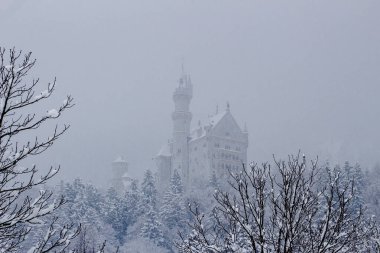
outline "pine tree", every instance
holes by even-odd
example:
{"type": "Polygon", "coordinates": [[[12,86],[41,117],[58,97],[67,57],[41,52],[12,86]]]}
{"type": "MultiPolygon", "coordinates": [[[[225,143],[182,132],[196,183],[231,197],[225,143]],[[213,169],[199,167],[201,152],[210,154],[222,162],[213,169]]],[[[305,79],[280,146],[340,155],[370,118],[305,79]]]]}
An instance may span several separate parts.
{"type": "Polygon", "coordinates": [[[180,226],[185,218],[186,214],[183,202],[183,188],[181,178],[178,172],[175,170],[170,182],[170,186],[163,197],[163,201],[161,215],[163,221],[166,226],[172,229],[176,226],[180,226]]]}
{"type": "Polygon", "coordinates": [[[63,187],[61,186],[62,191],[59,193],[67,197],[67,203],[60,208],[58,215],[60,218],[59,223],[65,222],[66,223],[80,223],[82,227],[82,232],[79,237],[73,240],[73,247],[80,252],[88,252],[87,250],[98,248],[106,240],[108,246],[117,245],[115,242],[115,233],[113,228],[105,222],[103,213],[105,204],[103,203],[105,198],[103,196],[96,187],[90,184],[84,184],[81,179],[76,179],[71,183],[66,183],[63,187]]]}
{"type": "Polygon", "coordinates": [[[104,229],[105,231],[105,226],[102,215],[99,207],[103,204],[101,203],[102,199],[101,196],[97,189],[92,185],[88,184],[84,184],[80,179],[74,181],[72,188],[75,198],[66,209],[69,215],[69,218],[73,221],[81,223],[83,231],[83,233],[78,239],[75,244],[77,247],[80,243],[84,247],[96,247],[103,242],[108,234],[103,234],[104,229]],[[82,236],[85,234],[85,237],[82,236]]]}
{"type": "Polygon", "coordinates": [[[358,212],[364,205],[364,196],[363,196],[365,189],[364,190],[365,185],[363,179],[364,181],[364,175],[359,164],[356,164],[353,168],[348,161],[346,161],[343,168],[343,179],[344,183],[352,182],[352,192],[354,197],[353,197],[352,201],[351,210],[354,212],[358,212]]]}
{"type": "Polygon", "coordinates": [[[84,193],[85,186],[81,180],[82,179],[76,178],[72,183],[68,183],[64,184],[63,191],[61,195],[65,196],[66,203],[63,205],[61,210],[59,211],[61,215],[60,214],[61,219],[65,219],[67,223],[72,222],[77,223],[81,223],[80,217],[83,216],[83,209],[85,209],[86,208],[76,207],[74,205],[77,201],[82,202],[84,193]]]}
{"type": "Polygon", "coordinates": [[[365,197],[364,195],[366,191],[366,187],[365,178],[364,174],[359,164],[358,163],[354,166],[353,171],[353,175],[355,189],[354,189],[356,192],[354,199],[354,206],[355,210],[359,211],[359,208],[364,207],[365,203],[365,197]]]}
{"type": "Polygon", "coordinates": [[[143,218],[143,222],[140,233],[141,237],[147,238],[151,240],[156,244],[160,246],[164,245],[165,241],[162,230],[162,225],[159,219],[157,208],[157,192],[152,172],[149,170],[147,170],[144,175],[144,179],[141,186],[142,191],[142,195],[140,209],[144,214],[143,218]]]}
{"type": "Polygon", "coordinates": [[[99,210],[99,206],[103,200],[102,195],[99,191],[94,185],[90,184],[86,184],[85,187],[84,192],[85,190],[84,194],[86,198],[86,204],[96,210],[99,210]]]}
{"type": "Polygon", "coordinates": [[[174,170],[173,176],[171,178],[170,185],[171,191],[175,194],[182,194],[183,192],[183,186],[181,177],[177,170],[174,170]]]}
{"type": "Polygon", "coordinates": [[[367,173],[366,174],[365,182],[367,183],[365,196],[366,198],[366,202],[368,205],[371,213],[375,215],[377,217],[377,221],[379,221],[380,215],[380,184],[378,179],[380,175],[380,165],[378,164],[367,173]]]}
{"type": "Polygon", "coordinates": [[[128,226],[129,226],[128,222],[126,201],[118,195],[116,190],[114,188],[110,188],[107,192],[104,205],[105,207],[105,221],[112,226],[116,233],[116,237],[120,243],[123,243],[126,235],[128,226]]]}
{"type": "Polygon", "coordinates": [[[145,173],[143,181],[141,186],[141,190],[142,196],[140,208],[141,211],[144,212],[148,211],[150,207],[152,207],[156,208],[157,206],[157,190],[155,184],[153,175],[151,171],[149,170],[148,169],[145,173]]]}
{"type": "Polygon", "coordinates": [[[84,190],[85,186],[80,178],[76,178],[71,185],[71,183],[67,183],[64,185],[63,192],[64,190],[63,195],[64,195],[67,202],[72,204],[78,195],[84,190]]]}
{"type": "Polygon", "coordinates": [[[156,209],[152,207],[145,213],[144,217],[144,221],[143,225],[141,229],[141,234],[140,234],[142,237],[147,238],[153,241],[156,245],[160,246],[164,246],[165,244],[165,239],[163,235],[162,229],[162,225],[159,220],[159,218],[156,209]]]}
{"type": "Polygon", "coordinates": [[[125,198],[126,206],[127,210],[128,224],[130,226],[134,224],[140,216],[141,215],[140,208],[140,192],[138,188],[138,182],[137,180],[133,180],[131,184],[127,190],[125,198]]]}

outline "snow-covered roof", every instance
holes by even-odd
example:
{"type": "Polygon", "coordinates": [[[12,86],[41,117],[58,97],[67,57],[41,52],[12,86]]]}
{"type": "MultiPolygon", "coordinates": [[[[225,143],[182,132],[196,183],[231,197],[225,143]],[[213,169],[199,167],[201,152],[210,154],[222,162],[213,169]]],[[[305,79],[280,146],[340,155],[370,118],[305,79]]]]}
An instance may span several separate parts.
{"type": "Polygon", "coordinates": [[[163,145],[160,150],[156,156],[158,157],[159,156],[163,156],[170,157],[172,155],[170,149],[169,143],[167,143],[163,145]]]}
{"type": "Polygon", "coordinates": [[[206,136],[206,130],[201,126],[197,127],[197,128],[192,130],[189,137],[190,137],[190,140],[193,140],[201,138],[205,136],[206,136]]]}
{"type": "Polygon", "coordinates": [[[190,134],[190,138],[192,141],[198,139],[202,138],[202,137],[206,136],[206,132],[205,127],[210,127],[210,129],[211,129],[215,128],[218,124],[224,117],[228,112],[229,111],[224,111],[209,117],[206,123],[202,126],[200,125],[196,128],[192,130],[190,134]]]}
{"type": "Polygon", "coordinates": [[[125,157],[120,156],[116,158],[113,162],[114,163],[127,163],[127,161],[123,158],[125,157]]]}
{"type": "Polygon", "coordinates": [[[213,127],[215,127],[223,118],[228,112],[229,111],[225,111],[221,112],[213,116],[209,117],[208,122],[208,124],[212,126],[213,127]]]}

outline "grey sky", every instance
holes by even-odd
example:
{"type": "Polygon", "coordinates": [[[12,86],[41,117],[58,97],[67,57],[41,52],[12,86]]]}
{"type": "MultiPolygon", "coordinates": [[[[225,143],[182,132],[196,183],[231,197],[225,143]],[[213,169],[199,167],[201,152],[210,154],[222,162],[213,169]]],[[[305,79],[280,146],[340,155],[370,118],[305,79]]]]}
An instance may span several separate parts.
{"type": "Polygon", "coordinates": [[[33,74],[45,83],[58,76],[57,92],[51,102],[61,103],[65,94],[71,93],[77,105],[60,120],[70,122],[73,128],[55,147],[41,158],[41,165],[60,164],[64,167],[59,177],[71,179],[77,176],[105,185],[111,161],[119,154],[125,155],[135,175],[154,164],[150,160],[171,134],[172,128],[170,114],[173,109],[172,94],[181,70],[181,58],[185,57],[185,69],[191,75],[194,86],[194,97],[191,104],[194,125],[214,112],[217,104],[224,110],[226,101],[230,101],[232,113],[240,124],[247,122],[250,138],[249,160],[270,160],[273,153],[281,157],[300,149],[309,155],[340,162],[345,160],[358,161],[365,166],[372,166],[380,160],[380,100],[380,4],[379,0],[343,1],[311,1],[151,0],[122,1],[78,0],[54,1],[50,0],[0,0],[0,45],[31,51],[39,61],[33,74]]]}

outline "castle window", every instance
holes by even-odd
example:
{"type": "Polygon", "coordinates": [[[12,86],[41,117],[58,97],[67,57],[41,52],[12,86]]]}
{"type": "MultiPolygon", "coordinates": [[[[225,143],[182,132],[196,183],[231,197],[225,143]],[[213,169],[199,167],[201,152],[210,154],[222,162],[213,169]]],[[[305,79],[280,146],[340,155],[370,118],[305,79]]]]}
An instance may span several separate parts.
{"type": "Polygon", "coordinates": [[[230,136],[230,133],[228,132],[225,133],[226,136],[230,136]]]}
{"type": "Polygon", "coordinates": [[[214,145],[217,149],[218,147],[219,149],[220,145],[219,143],[215,143],[214,145]]]}
{"type": "Polygon", "coordinates": [[[204,142],[203,147],[206,147],[206,143],[205,144],[204,142]]]}
{"type": "Polygon", "coordinates": [[[230,150],[230,146],[226,145],[225,148],[225,149],[230,150]]]}
{"type": "Polygon", "coordinates": [[[194,147],[194,151],[198,150],[197,149],[197,147],[194,147]]]}
{"type": "Polygon", "coordinates": [[[177,153],[181,153],[181,149],[179,149],[178,148],[177,153]]]}

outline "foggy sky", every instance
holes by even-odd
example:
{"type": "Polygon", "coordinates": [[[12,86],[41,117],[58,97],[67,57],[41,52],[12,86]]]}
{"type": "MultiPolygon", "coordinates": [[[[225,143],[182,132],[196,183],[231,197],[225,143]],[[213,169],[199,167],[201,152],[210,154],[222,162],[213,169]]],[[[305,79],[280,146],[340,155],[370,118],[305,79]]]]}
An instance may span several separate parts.
{"type": "Polygon", "coordinates": [[[124,155],[129,162],[132,175],[139,175],[147,168],[154,168],[152,158],[171,135],[172,127],[170,115],[173,110],[172,93],[179,77],[183,57],[186,72],[190,74],[194,85],[194,96],[190,106],[193,114],[193,126],[214,112],[217,104],[222,111],[227,101],[231,104],[231,111],[240,125],[247,123],[249,134],[249,160],[261,161],[270,160],[273,154],[279,157],[302,150],[310,159],[319,156],[321,160],[330,159],[333,163],[347,160],[362,163],[363,167],[370,167],[380,161],[380,101],[380,4],[378,0],[324,1],[141,0],[130,1],[72,0],[59,1],[49,0],[0,0],[0,45],[30,51],[38,61],[32,76],[41,78],[41,83],[45,84],[56,76],[58,81],[56,93],[47,106],[61,103],[66,93],[74,96],[76,105],[59,120],[73,125],[69,133],[61,138],[54,148],[40,157],[38,162],[42,167],[60,163],[63,169],[58,178],[70,180],[77,177],[102,185],[108,183],[111,161],[119,155],[124,155]]]}

